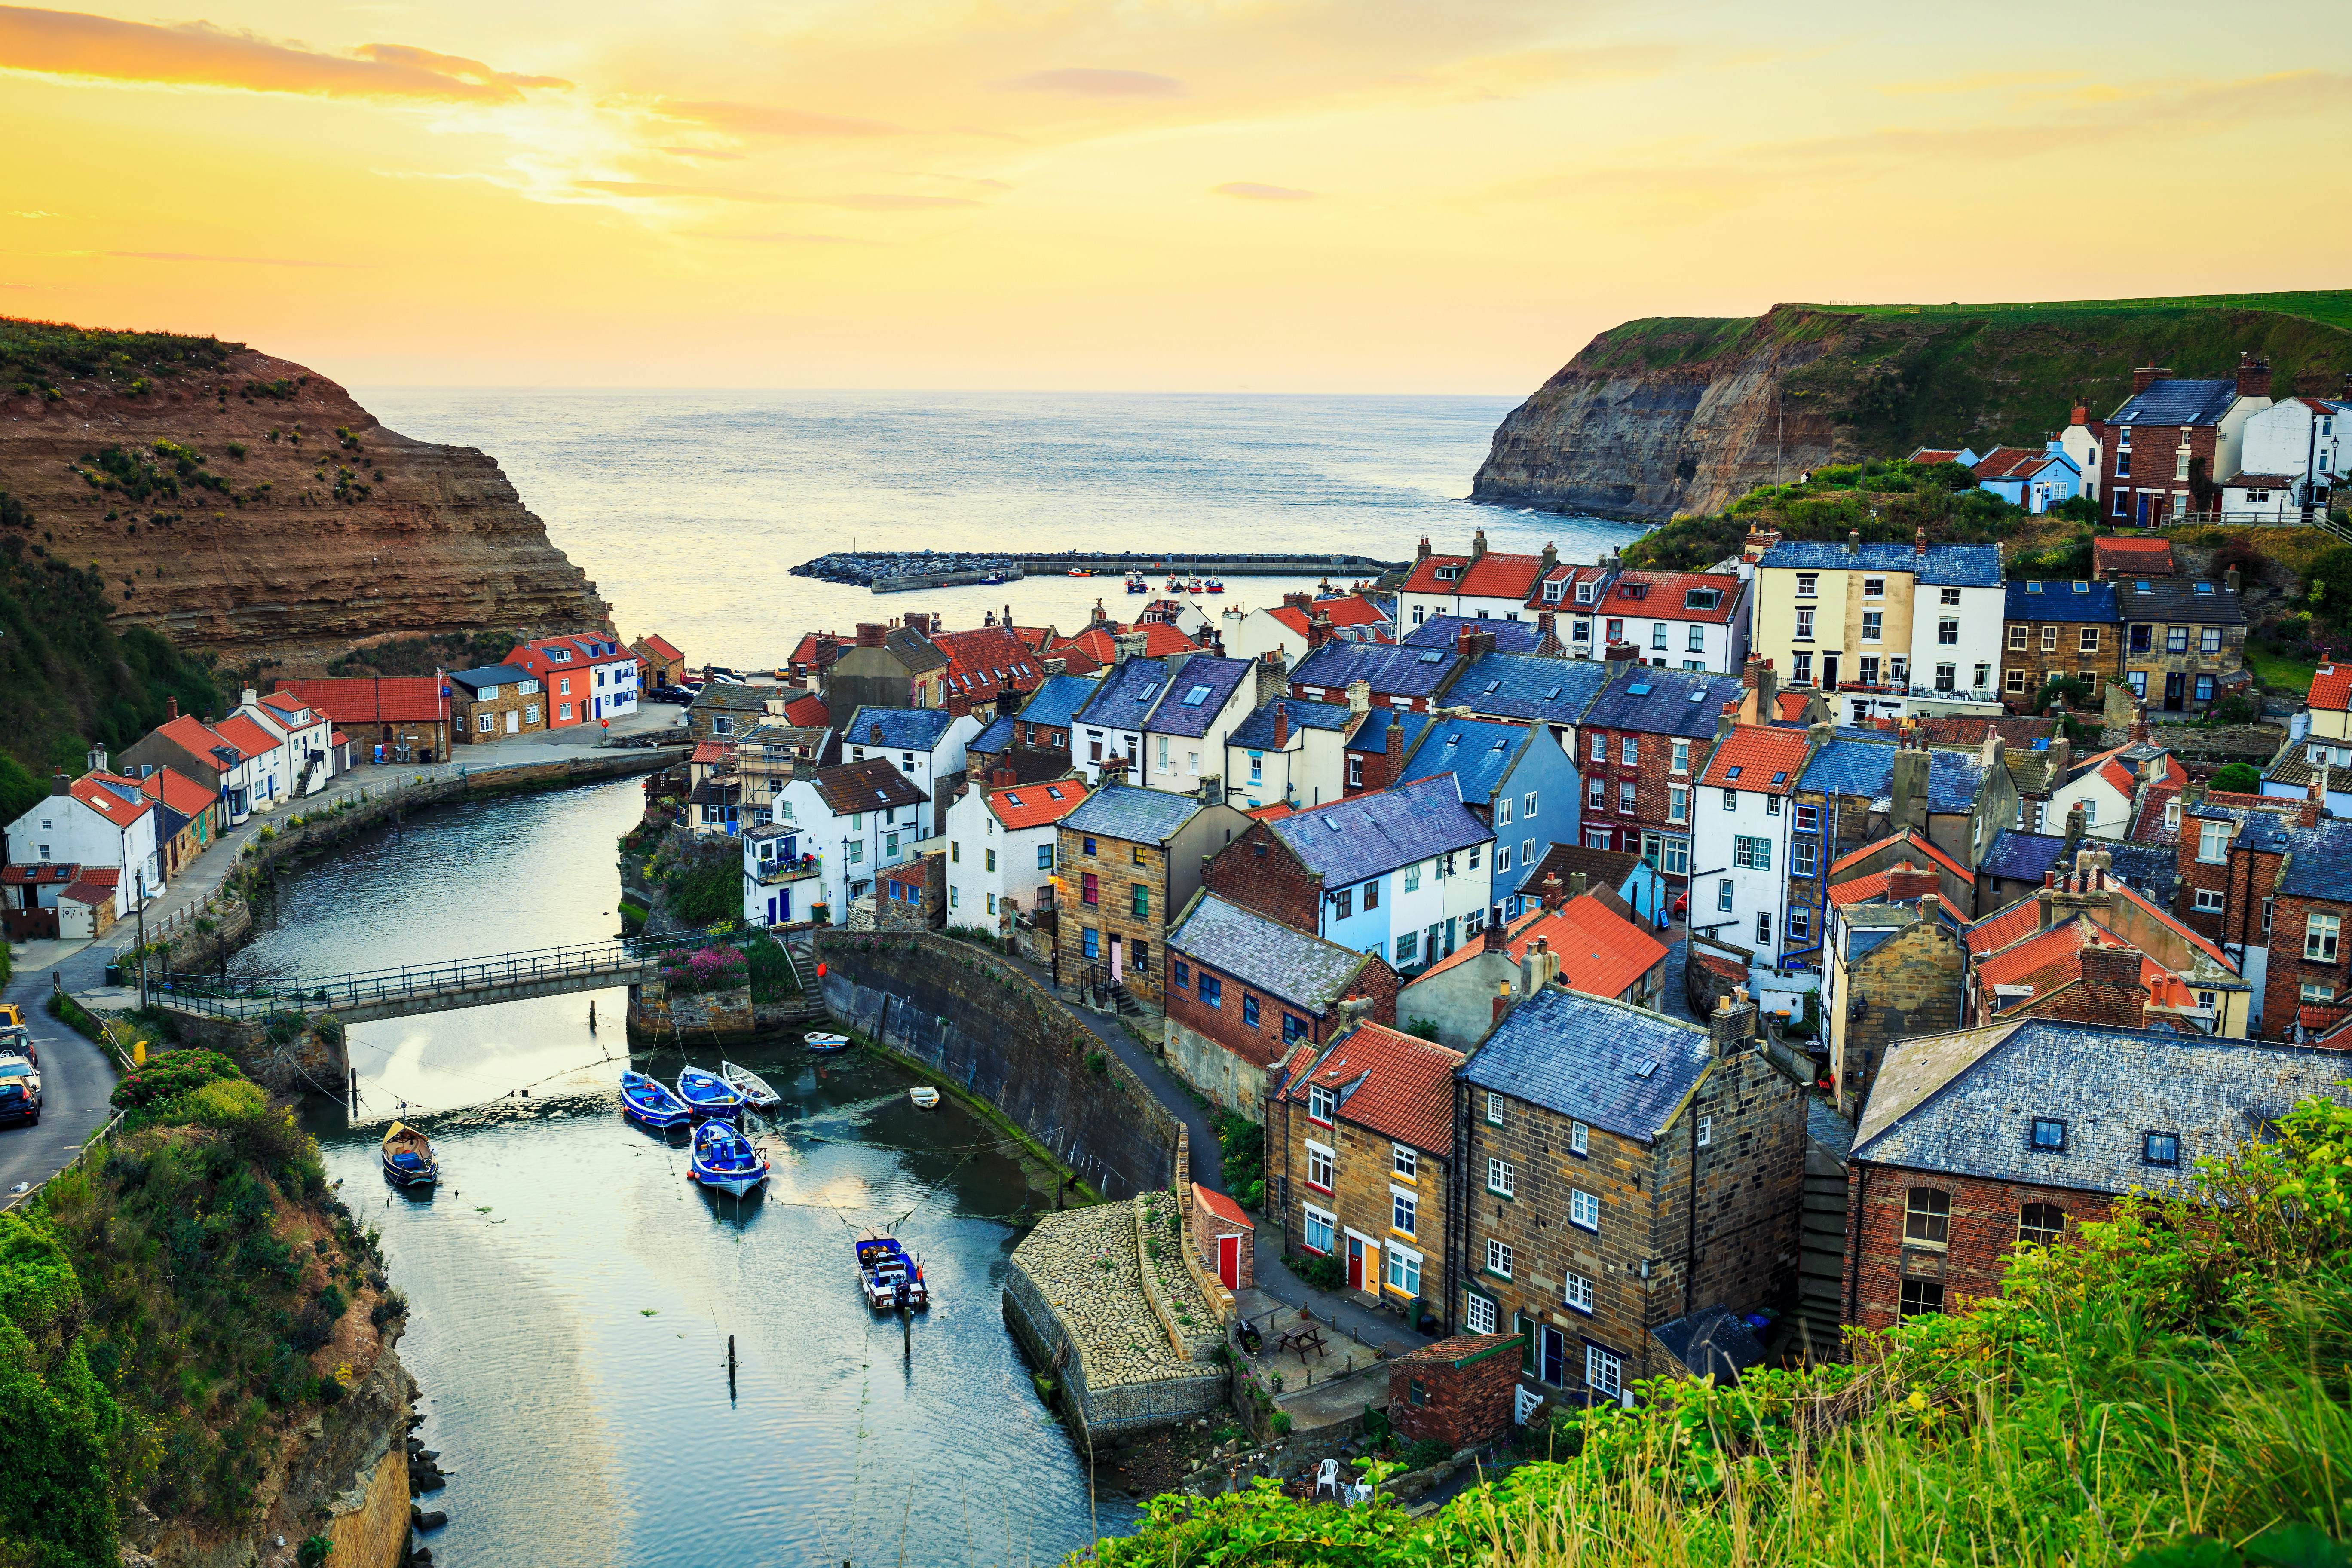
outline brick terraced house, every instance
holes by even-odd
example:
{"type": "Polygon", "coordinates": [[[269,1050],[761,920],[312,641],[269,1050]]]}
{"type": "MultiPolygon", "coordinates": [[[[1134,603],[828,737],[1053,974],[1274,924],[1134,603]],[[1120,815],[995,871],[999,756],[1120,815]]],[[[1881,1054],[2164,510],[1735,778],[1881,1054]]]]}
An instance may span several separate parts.
{"type": "Polygon", "coordinates": [[[1456,649],[1335,641],[1317,648],[1288,673],[1290,696],[1305,700],[1346,703],[1351,685],[1362,682],[1368,705],[1425,712],[1447,689],[1466,661],[1456,649]]]}
{"type": "Polygon", "coordinates": [[[544,729],[545,698],[539,679],[521,667],[502,664],[449,673],[451,736],[457,743],[485,743],[509,736],[544,729]]]}
{"type": "Polygon", "coordinates": [[[1168,924],[1202,886],[1202,860],[1221,853],[1256,825],[1232,805],[1115,783],[1100,787],[1058,825],[1055,982],[1061,988],[1093,987],[1117,998],[1117,987],[1150,1006],[1161,1007],[1164,972],[1160,963],[1168,924]]]}
{"type": "Polygon", "coordinates": [[[1778,1298],[1796,1265],[1798,1209],[1804,1168],[1805,1090],[1768,1062],[1756,1037],[1757,1011],[1744,991],[1735,991],[1705,1027],[1549,985],[1519,1005],[1456,1075],[1457,1205],[1448,1326],[1466,1333],[1514,1332],[1528,1335],[1522,1382],[1573,1400],[1630,1403],[1635,1381],[1664,1369],[1652,1330],[1714,1305],[1742,1310],[1778,1298]]]}
{"type": "Polygon", "coordinates": [[[2123,637],[2114,584],[2084,580],[2026,580],[2007,584],[2004,616],[2001,696],[2005,707],[2021,713],[2033,710],[2034,700],[2046,683],[2069,677],[2084,681],[2093,701],[2103,698],[2105,683],[2122,679],[2123,637]]]}
{"type": "Polygon", "coordinates": [[[1413,1326],[1442,1312],[1449,1219],[1455,1207],[1454,1074],[1464,1059],[1459,1053],[1366,1021],[1327,1046],[1299,1046],[1286,1059],[1281,1080],[1265,1107],[1269,1172],[1268,1208],[1281,1215],[1286,1251],[1332,1258],[1340,1264],[1347,1294],[1399,1314],[1413,1326]]]}
{"type": "Polygon", "coordinates": [[[1585,792],[1580,842],[1587,847],[1635,853],[1659,871],[1677,891],[1688,885],[1696,778],[1714,743],[1717,721],[1726,703],[1739,701],[1744,690],[1742,676],[1661,670],[1621,663],[1610,665],[1608,679],[1582,715],[1577,762],[1585,792]]]}
{"type": "Polygon", "coordinates": [[[2223,1155],[2256,1137],[2301,1099],[2321,1095],[2352,1105],[2341,1053],[2183,1033],[2032,1019],[1900,1041],[1891,1051],[1861,1117],[1849,1157],[1845,1322],[1873,1329],[1996,1294],[2014,1247],[2059,1243],[2084,1223],[2108,1218],[2116,1199],[2136,1187],[2162,1193],[2189,1177],[2199,1158],[2223,1155]]]}
{"type": "Polygon", "coordinates": [[[2106,515],[2115,522],[2158,528],[2211,508],[2217,482],[2239,470],[2245,423],[2269,405],[2270,366],[2243,355],[2233,379],[2175,379],[2168,367],[2136,367],[2133,394],[2107,418],[2088,426],[2101,446],[2100,489],[2106,515]]]}

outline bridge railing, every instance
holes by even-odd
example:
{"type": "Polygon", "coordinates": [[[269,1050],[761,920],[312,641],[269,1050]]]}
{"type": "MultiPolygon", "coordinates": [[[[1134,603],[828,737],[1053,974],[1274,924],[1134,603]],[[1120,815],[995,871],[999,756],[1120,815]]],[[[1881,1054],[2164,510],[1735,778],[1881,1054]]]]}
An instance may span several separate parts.
{"type": "Polygon", "coordinates": [[[320,976],[242,984],[179,976],[150,977],[150,994],[159,1005],[178,1010],[236,1017],[322,1010],[573,978],[635,976],[667,954],[764,934],[768,929],[762,922],[639,939],[617,939],[320,976]]]}

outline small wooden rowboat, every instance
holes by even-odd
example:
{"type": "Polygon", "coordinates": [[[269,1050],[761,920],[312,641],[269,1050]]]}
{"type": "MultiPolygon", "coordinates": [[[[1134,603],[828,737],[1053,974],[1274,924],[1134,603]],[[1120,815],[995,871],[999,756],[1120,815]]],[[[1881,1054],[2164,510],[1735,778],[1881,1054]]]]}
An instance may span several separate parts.
{"type": "Polygon", "coordinates": [[[684,1103],[657,1079],[632,1071],[625,1071],[621,1078],[621,1096],[625,1116],[647,1126],[663,1129],[688,1123],[691,1115],[684,1103]]]}
{"type": "Polygon", "coordinates": [[[910,1100],[916,1107],[926,1110],[934,1108],[940,1103],[940,1096],[938,1089],[929,1086],[916,1086],[909,1090],[910,1100]]]}
{"type": "Polygon", "coordinates": [[[744,1101],[755,1110],[765,1110],[772,1108],[781,1102],[781,1098],[760,1074],[730,1061],[722,1061],[719,1071],[720,1078],[743,1097],[744,1101]]]}
{"type": "Polygon", "coordinates": [[[437,1179],[437,1165],[425,1135],[404,1123],[395,1121],[383,1136],[380,1148],[386,1178],[404,1187],[430,1184],[437,1179]]]}
{"type": "Polygon", "coordinates": [[[741,1110],[745,1103],[745,1096],[719,1075],[701,1068],[688,1067],[682,1069],[677,1082],[677,1096],[696,1118],[721,1118],[730,1120],[741,1110]]]}
{"type": "Polygon", "coordinates": [[[688,1179],[698,1184],[739,1197],[768,1179],[770,1166],[747,1138],[727,1122],[713,1121],[703,1123],[696,1131],[688,1179]]]}
{"type": "Polygon", "coordinates": [[[845,1035],[825,1032],[810,1032],[803,1036],[806,1047],[812,1052],[820,1054],[836,1052],[845,1049],[851,1042],[845,1035]]]}

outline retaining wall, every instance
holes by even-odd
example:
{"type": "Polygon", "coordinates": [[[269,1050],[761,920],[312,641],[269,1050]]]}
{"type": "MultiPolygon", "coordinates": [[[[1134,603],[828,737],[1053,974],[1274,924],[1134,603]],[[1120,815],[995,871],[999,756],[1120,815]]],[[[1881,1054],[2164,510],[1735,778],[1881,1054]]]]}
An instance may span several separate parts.
{"type": "Polygon", "coordinates": [[[928,933],[862,933],[825,930],[815,937],[815,953],[828,970],[821,986],[826,1011],[844,1026],[911,1058],[991,1103],[1106,1196],[1125,1197],[1170,1185],[1179,1123],[1128,1068],[1026,973],[965,944],[928,933]],[[1088,1065],[1091,1055],[1102,1058],[1102,1071],[1088,1065]]]}

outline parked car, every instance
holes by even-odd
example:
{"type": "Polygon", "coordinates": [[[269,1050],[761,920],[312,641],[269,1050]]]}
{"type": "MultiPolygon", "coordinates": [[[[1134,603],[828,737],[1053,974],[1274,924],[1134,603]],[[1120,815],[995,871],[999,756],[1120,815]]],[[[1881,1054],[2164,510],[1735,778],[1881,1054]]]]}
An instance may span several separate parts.
{"type": "Polygon", "coordinates": [[[665,685],[652,688],[646,692],[646,699],[651,701],[688,707],[694,701],[696,691],[684,687],[665,685]]]}
{"type": "Polygon", "coordinates": [[[35,1064],[20,1055],[0,1053],[0,1081],[17,1079],[27,1080],[37,1093],[40,1087],[40,1076],[35,1064]]]}
{"type": "MultiPolygon", "coordinates": [[[[21,1121],[28,1125],[37,1125],[42,1107],[41,1094],[37,1075],[0,1077],[0,1122],[21,1121]]],[[[22,1058],[11,1058],[21,1063],[22,1058]]]]}
{"type": "Polygon", "coordinates": [[[37,1067],[38,1061],[37,1048],[28,1028],[20,1024],[0,1024],[0,1057],[14,1055],[22,1056],[37,1067]]]}

